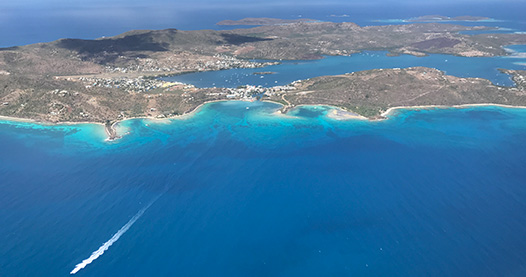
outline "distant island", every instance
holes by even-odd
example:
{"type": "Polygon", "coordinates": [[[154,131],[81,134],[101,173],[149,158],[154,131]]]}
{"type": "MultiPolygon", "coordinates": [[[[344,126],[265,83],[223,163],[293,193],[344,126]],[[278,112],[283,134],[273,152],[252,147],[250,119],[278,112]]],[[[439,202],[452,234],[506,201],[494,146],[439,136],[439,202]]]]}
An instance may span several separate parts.
{"type": "Polygon", "coordinates": [[[488,17],[472,16],[463,16],[451,17],[439,15],[425,15],[427,16],[422,16],[408,19],[407,21],[410,22],[430,22],[451,21],[483,21],[490,20],[492,19],[488,17]]]}
{"type": "Polygon", "coordinates": [[[317,22],[320,20],[308,19],[305,18],[291,19],[265,18],[246,18],[239,20],[224,20],[215,24],[218,25],[226,25],[230,26],[237,25],[256,26],[269,25],[273,25],[288,24],[304,22],[317,22]]]}
{"type": "Polygon", "coordinates": [[[276,74],[276,72],[266,71],[262,71],[264,72],[257,72],[251,73],[254,75],[267,75],[276,74]]]}
{"type": "MultiPolygon", "coordinates": [[[[385,50],[391,55],[406,54],[418,56],[436,53],[473,57],[509,55],[502,46],[516,44],[526,44],[526,34],[490,34],[464,35],[459,31],[489,29],[485,27],[475,27],[436,23],[376,26],[362,27],[353,23],[313,22],[299,22],[283,25],[269,25],[253,28],[217,31],[212,30],[183,31],[175,29],[130,31],[120,35],[92,40],[70,39],[0,49],[0,116],[44,122],[98,122],[106,125],[110,136],[116,135],[111,129],[115,121],[139,117],[168,118],[187,113],[206,102],[224,100],[251,100],[255,95],[264,100],[285,104],[284,112],[297,105],[326,104],[342,108],[370,118],[376,118],[387,108],[397,106],[478,104],[489,103],[511,105],[526,105],[526,94],[524,82],[526,75],[524,71],[506,71],[516,83],[515,88],[499,87],[484,79],[452,77],[430,68],[390,69],[365,71],[343,76],[323,76],[269,88],[248,86],[236,88],[197,88],[191,85],[160,80],[159,76],[236,68],[259,68],[276,64],[281,60],[299,60],[318,59],[326,55],[348,55],[366,50],[385,50]]],[[[262,70],[258,74],[271,74],[262,70]]]]}

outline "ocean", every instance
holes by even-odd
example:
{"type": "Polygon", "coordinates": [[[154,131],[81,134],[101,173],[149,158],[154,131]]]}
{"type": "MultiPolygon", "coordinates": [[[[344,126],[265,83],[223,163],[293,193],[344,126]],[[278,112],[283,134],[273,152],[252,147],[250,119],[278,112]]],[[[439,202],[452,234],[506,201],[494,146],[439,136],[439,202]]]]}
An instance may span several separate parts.
{"type": "MultiPolygon", "coordinates": [[[[281,105],[264,102],[229,101],[206,104],[193,113],[170,120],[133,119],[120,122],[117,129],[124,138],[108,143],[102,124],[52,125],[0,120],[0,276],[256,276],[526,276],[526,109],[491,106],[441,109],[395,110],[383,121],[337,120],[328,116],[333,108],[325,106],[301,106],[284,115],[277,112],[281,105]]],[[[400,19],[429,14],[490,16],[495,21],[473,24],[503,27],[499,32],[525,32],[524,2],[445,5],[387,4],[380,8],[370,4],[322,5],[279,5],[195,6],[134,4],[90,5],[55,2],[30,6],[4,3],[0,8],[0,47],[55,40],[62,37],[91,38],[114,35],[133,29],[177,28],[186,30],[231,28],[214,25],[219,20],[261,16],[355,22],[361,25],[404,24],[400,19]]],[[[328,57],[319,61],[286,62],[276,67],[253,70],[278,72],[261,78],[248,69],[176,76],[198,86],[231,86],[228,80],[255,85],[285,84],[296,79],[375,68],[403,67],[419,65],[436,67],[458,77],[485,77],[500,85],[512,85],[509,77],[496,71],[499,67],[524,69],[523,54],[510,58],[465,58],[442,55],[385,57],[383,52],[365,52],[348,57],[328,57]]],[[[524,46],[513,46],[515,52],[524,52],[524,46]]]]}
{"type": "Polygon", "coordinates": [[[0,127],[0,174],[2,181],[0,200],[0,276],[65,276],[81,265],[76,274],[83,276],[328,276],[523,276],[526,272],[526,167],[526,109],[487,107],[395,111],[385,121],[337,120],[327,117],[331,107],[317,106],[300,107],[287,116],[275,113],[280,106],[272,103],[231,101],[206,104],[194,114],[171,120],[134,119],[122,122],[118,131],[127,134],[122,140],[106,143],[102,125],[50,126],[2,121],[0,127]]]}
{"type": "Polygon", "coordinates": [[[509,33],[526,31],[526,22],[523,11],[526,10],[526,1],[517,1],[473,3],[460,1],[439,3],[407,1],[340,1],[313,3],[312,1],[301,4],[296,1],[267,1],[263,2],[241,1],[224,3],[199,0],[192,3],[176,1],[154,0],[148,2],[140,1],[121,1],[115,0],[102,2],[97,0],[77,2],[60,0],[50,1],[25,1],[0,2],[0,47],[5,47],[52,41],[62,38],[75,38],[92,39],[117,35],[135,29],[159,29],[174,28],[182,30],[221,29],[230,29],[248,26],[217,26],[217,22],[227,19],[237,20],[247,17],[271,17],[288,19],[305,18],[335,22],[353,22],[363,26],[394,24],[407,24],[401,20],[419,16],[437,14],[451,17],[469,15],[491,17],[494,21],[487,22],[453,22],[453,24],[498,27],[509,33]]]}

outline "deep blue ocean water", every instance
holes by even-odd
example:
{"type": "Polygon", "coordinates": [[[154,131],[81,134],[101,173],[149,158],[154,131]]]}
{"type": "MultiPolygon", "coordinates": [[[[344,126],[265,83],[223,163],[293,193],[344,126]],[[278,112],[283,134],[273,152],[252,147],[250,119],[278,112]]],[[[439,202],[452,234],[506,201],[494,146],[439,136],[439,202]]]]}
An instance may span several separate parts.
{"type": "Polygon", "coordinates": [[[388,57],[386,51],[365,51],[349,56],[332,56],[312,61],[283,61],[279,64],[262,68],[240,68],[217,71],[198,72],[161,78],[168,81],[177,81],[201,87],[235,87],[245,85],[260,85],[266,87],[285,85],[297,80],[302,80],[323,75],[336,75],[365,70],[381,68],[404,68],[418,66],[436,68],[443,71],[447,74],[459,77],[475,77],[488,79],[497,85],[506,86],[513,86],[514,84],[509,75],[503,73],[498,70],[505,69],[526,70],[526,45],[512,45],[505,47],[513,54],[501,57],[462,57],[449,55],[433,54],[423,57],[418,57],[410,55],[402,55],[395,57],[388,57]],[[265,75],[253,74],[261,71],[273,72],[275,74],[265,75]]]}
{"type": "MultiPolygon", "coordinates": [[[[77,268],[77,275],[87,276],[526,276],[526,109],[487,107],[396,111],[385,121],[334,120],[326,116],[331,107],[301,107],[286,116],[275,114],[278,104],[234,101],[209,104],[183,118],[161,121],[137,119],[120,122],[119,131],[126,136],[116,142],[106,142],[103,126],[90,124],[53,126],[0,120],[0,276],[65,276],[77,268]]],[[[197,2],[191,5],[159,0],[148,3],[130,1],[105,4],[24,1],[0,3],[0,47],[48,41],[64,37],[91,38],[114,35],[133,29],[179,28],[184,30],[232,28],[214,25],[220,20],[250,17],[309,18],[331,21],[349,21],[364,25],[393,24],[407,24],[399,20],[428,14],[489,16],[496,20],[491,22],[458,22],[465,25],[482,25],[506,28],[498,32],[526,32],[525,2],[419,4],[415,2],[327,4],[309,5],[274,3],[225,5],[197,2]]],[[[376,68],[430,66],[456,76],[488,78],[497,84],[512,85],[507,75],[498,73],[497,68],[524,69],[524,58],[466,58],[438,55],[422,58],[408,56],[385,57],[383,52],[367,52],[347,57],[331,57],[318,61],[286,62],[280,66],[254,70],[245,69],[177,76],[199,86],[218,86],[236,84],[276,85],[304,78],[376,68]],[[275,75],[255,76],[252,71],[277,71],[275,75]]],[[[513,51],[526,52],[523,46],[512,46],[513,51]]]]}
{"type": "Polygon", "coordinates": [[[526,110],[491,107],[396,111],[387,120],[374,122],[354,120],[340,121],[328,118],[329,107],[303,107],[286,116],[274,114],[279,105],[270,103],[233,101],[208,104],[192,115],[179,119],[160,121],[138,119],[122,122],[118,131],[129,134],[117,142],[105,142],[102,125],[49,126],[0,121],[0,173],[2,177],[0,199],[0,276],[65,276],[129,222],[134,221],[104,253],[76,274],[83,276],[468,276],[524,276],[526,272],[526,132],[526,110]]]}
{"type": "Polygon", "coordinates": [[[362,26],[393,24],[408,24],[400,20],[425,15],[439,14],[453,17],[465,15],[486,16],[496,20],[489,22],[451,22],[455,24],[508,28],[507,32],[526,32],[526,22],[523,11],[526,10],[526,1],[486,1],[480,3],[456,1],[435,2],[399,1],[356,1],[310,2],[300,3],[296,1],[237,1],[224,3],[198,0],[191,3],[187,2],[162,0],[142,1],[133,0],[127,1],[112,0],[108,1],[67,1],[63,0],[49,1],[0,1],[0,47],[4,47],[57,40],[61,38],[79,38],[92,39],[104,36],[113,36],[134,29],[157,29],[174,28],[184,30],[215,29],[228,29],[248,26],[217,26],[217,22],[227,19],[237,20],[247,17],[271,17],[292,19],[301,17],[334,22],[354,22],[362,26]]]}

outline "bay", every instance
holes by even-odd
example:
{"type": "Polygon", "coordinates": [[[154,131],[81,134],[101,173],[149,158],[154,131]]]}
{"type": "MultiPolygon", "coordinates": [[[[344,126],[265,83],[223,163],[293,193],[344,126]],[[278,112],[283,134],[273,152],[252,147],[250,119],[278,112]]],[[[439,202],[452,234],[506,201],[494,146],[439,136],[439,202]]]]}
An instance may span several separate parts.
{"type": "Polygon", "coordinates": [[[396,111],[385,121],[335,120],[326,116],[333,108],[321,106],[304,106],[286,116],[274,114],[280,106],[272,103],[231,101],[207,104],[190,117],[163,121],[138,119],[122,122],[120,132],[129,132],[121,141],[104,142],[99,125],[48,126],[25,123],[1,122],[0,127],[0,173],[2,180],[0,199],[0,258],[0,276],[40,275],[66,275],[110,238],[144,208],[143,214],[100,256],[77,273],[87,276],[118,275],[247,276],[336,275],[442,276],[523,275],[526,258],[526,221],[522,215],[526,212],[526,193],[525,110],[496,107],[484,107],[396,111]]]}
{"type": "Polygon", "coordinates": [[[297,80],[301,80],[326,75],[339,75],[359,71],[383,68],[403,68],[421,66],[439,69],[450,75],[461,77],[474,77],[487,79],[500,86],[513,86],[514,84],[509,75],[502,73],[498,69],[505,69],[526,70],[526,45],[513,45],[506,48],[514,55],[499,57],[466,57],[438,54],[433,54],[423,57],[404,55],[393,57],[387,56],[387,51],[366,51],[348,56],[329,56],[319,60],[307,61],[281,61],[281,64],[269,66],[262,68],[239,68],[224,70],[191,73],[161,78],[163,80],[180,82],[194,85],[198,87],[234,87],[248,85],[268,87],[285,85],[297,80]],[[269,72],[273,74],[261,75],[257,72],[269,72]]]}

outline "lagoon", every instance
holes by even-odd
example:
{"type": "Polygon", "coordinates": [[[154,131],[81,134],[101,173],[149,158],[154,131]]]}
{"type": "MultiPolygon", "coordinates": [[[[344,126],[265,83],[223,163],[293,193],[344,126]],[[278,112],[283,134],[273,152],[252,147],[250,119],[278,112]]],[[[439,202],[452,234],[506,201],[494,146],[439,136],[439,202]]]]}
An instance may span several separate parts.
{"type": "Polygon", "coordinates": [[[257,69],[236,69],[191,73],[161,78],[167,81],[176,81],[190,84],[200,87],[233,87],[249,85],[268,87],[280,85],[285,85],[297,80],[306,79],[324,75],[336,75],[365,70],[384,68],[402,68],[420,66],[436,68],[456,77],[475,77],[488,79],[498,86],[513,86],[514,84],[509,75],[500,72],[498,68],[522,70],[526,70],[525,64],[526,60],[525,56],[515,55],[519,53],[526,53],[526,45],[515,45],[506,47],[511,53],[515,53],[509,56],[499,57],[463,57],[448,55],[434,54],[424,57],[417,57],[409,55],[402,55],[390,58],[385,51],[366,51],[348,56],[330,56],[319,60],[303,61],[284,61],[280,64],[257,69]],[[264,75],[253,74],[259,72],[274,72],[274,74],[264,75]]]}

